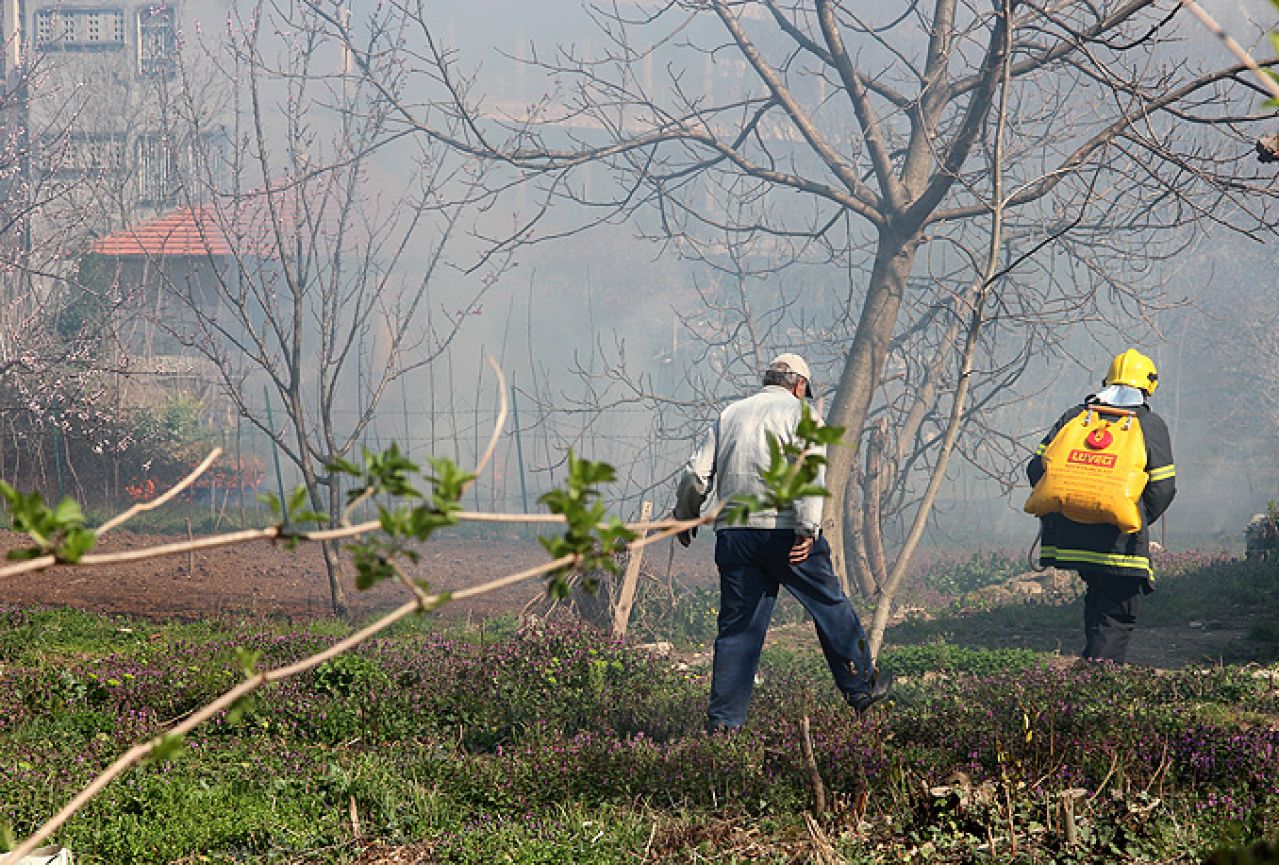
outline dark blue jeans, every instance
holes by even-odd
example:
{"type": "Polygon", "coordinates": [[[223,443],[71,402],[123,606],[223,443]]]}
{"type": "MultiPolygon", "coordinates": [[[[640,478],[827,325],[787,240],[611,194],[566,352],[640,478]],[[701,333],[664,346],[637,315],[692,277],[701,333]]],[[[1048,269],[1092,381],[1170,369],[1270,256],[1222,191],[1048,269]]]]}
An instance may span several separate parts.
{"type": "Polygon", "coordinates": [[[792,566],[787,559],[796,534],[789,529],[733,528],[717,532],[715,558],[720,574],[721,593],[708,720],[708,729],[737,728],[745,722],[764,641],[780,586],[785,586],[813,618],[821,647],[838,688],[847,700],[871,690],[873,668],[865,631],[832,568],[828,541],[818,536],[805,562],[792,566]]]}

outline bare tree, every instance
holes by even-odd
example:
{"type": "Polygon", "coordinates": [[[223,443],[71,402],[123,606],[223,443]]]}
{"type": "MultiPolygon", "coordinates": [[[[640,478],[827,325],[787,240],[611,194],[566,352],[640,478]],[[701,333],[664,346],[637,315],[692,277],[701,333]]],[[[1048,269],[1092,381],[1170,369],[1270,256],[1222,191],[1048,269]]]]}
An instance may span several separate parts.
{"type": "MultiPolygon", "coordinates": [[[[831,0],[792,4],[711,1],[657,3],[650,11],[593,9],[605,52],[587,58],[566,47],[535,62],[566,85],[563,99],[517,121],[486,114],[433,32],[424,5],[402,2],[396,7],[423,46],[416,74],[445,89],[462,130],[448,130],[388,89],[403,122],[426,137],[546,178],[546,193],[595,205],[585,213],[631,214],[652,233],[680,241],[680,251],[711,260],[717,253],[705,238],[723,233],[789,248],[776,256],[869,263],[865,288],[850,285],[845,315],[853,327],[849,343],[836,349],[839,377],[828,420],[850,429],[850,446],[831,453],[832,510],[826,527],[836,551],[846,550],[843,510],[857,447],[883,386],[903,313],[919,306],[911,280],[921,262],[945,270],[945,248],[962,248],[966,226],[986,218],[989,205],[973,193],[986,167],[974,158],[988,133],[1002,58],[1010,56],[1010,107],[1018,118],[1009,133],[1008,230],[1028,247],[1052,242],[1054,259],[1035,286],[1038,311],[1119,320],[1141,312],[1150,262],[1176,253],[1198,226],[1221,223],[1247,232],[1266,230],[1264,185],[1247,162],[1256,86],[1235,67],[1215,67],[1171,44],[1178,36],[1177,3],[1140,0],[1094,4],[1017,2],[1007,14],[997,5],[950,0],[867,11],[831,0]],[[588,197],[571,172],[588,163],[610,168],[617,183],[588,197]],[[641,73],[646,65],[662,71],[660,87],[641,73]]],[[[538,209],[512,238],[523,239],[547,217],[538,209]]],[[[356,51],[362,65],[384,54],[356,51]]]]}
{"type": "MultiPolygon", "coordinates": [[[[451,266],[449,246],[463,240],[473,214],[471,192],[482,177],[472,160],[421,141],[406,140],[387,124],[391,109],[381,88],[400,89],[394,62],[378,68],[380,88],[348,74],[340,62],[342,46],[320,29],[323,22],[303,5],[258,3],[233,9],[225,46],[201,59],[230,105],[224,113],[211,112],[201,97],[209,82],[180,71],[165,109],[171,130],[193,142],[209,141],[209,128],[221,124],[230,143],[223,168],[211,152],[195,161],[200,170],[184,188],[186,209],[176,217],[197,236],[194,244],[145,248],[142,281],[162,295],[151,316],[171,341],[204,357],[237,412],[263,432],[299,471],[312,509],[341,519],[345,493],[326,470],[327,463],[348,456],[362,441],[393,384],[439,357],[507,265],[504,256],[491,257],[471,275],[451,266]]],[[[324,552],[334,613],[346,609],[337,546],[327,544],[324,552]]]]}
{"type": "Polygon", "coordinates": [[[114,454],[130,446],[129,435],[114,415],[119,354],[110,319],[130,297],[119,282],[92,272],[82,254],[103,210],[85,202],[112,197],[111,212],[119,212],[119,198],[108,194],[117,182],[112,164],[86,165],[69,143],[83,137],[79,127],[91,102],[82,88],[67,84],[58,57],[21,50],[28,46],[11,32],[4,44],[4,73],[0,80],[0,434],[5,441],[0,460],[7,476],[48,489],[55,474],[59,485],[88,496],[76,462],[95,461],[99,481],[107,473],[114,454]]]}

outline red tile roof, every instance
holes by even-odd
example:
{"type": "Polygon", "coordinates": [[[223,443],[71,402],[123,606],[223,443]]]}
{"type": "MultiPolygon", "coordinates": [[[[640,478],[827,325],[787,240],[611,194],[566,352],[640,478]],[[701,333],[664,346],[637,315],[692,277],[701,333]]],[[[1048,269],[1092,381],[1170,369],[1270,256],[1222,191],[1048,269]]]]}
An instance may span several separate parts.
{"type": "Polygon", "coordinates": [[[97,254],[113,256],[204,256],[208,255],[229,256],[232,250],[223,232],[202,208],[198,210],[184,207],[137,226],[120,231],[94,241],[90,250],[97,254]]]}
{"type": "MultiPolygon", "coordinates": [[[[90,247],[93,253],[110,256],[154,256],[179,257],[232,256],[236,254],[268,258],[275,257],[276,240],[266,196],[255,194],[242,199],[239,206],[229,205],[223,208],[210,205],[180,208],[138,225],[95,240],[90,247]]],[[[276,197],[276,213],[280,216],[285,235],[291,234],[289,195],[276,197]]]]}

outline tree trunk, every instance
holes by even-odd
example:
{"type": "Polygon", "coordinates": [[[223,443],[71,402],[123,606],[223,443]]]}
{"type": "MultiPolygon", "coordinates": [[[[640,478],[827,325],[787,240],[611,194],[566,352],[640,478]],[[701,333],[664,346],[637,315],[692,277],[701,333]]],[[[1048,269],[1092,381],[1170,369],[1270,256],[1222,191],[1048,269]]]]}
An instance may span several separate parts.
{"type": "MultiPolygon", "coordinates": [[[[1001,51],[999,98],[990,173],[992,185],[991,200],[991,226],[986,261],[980,278],[972,287],[971,313],[961,357],[956,386],[942,442],[926,488],[892,570],[884,581],[868,634],[871,657],[878,657],[892,608],[895,595],[905,575],[906,568],[921,538],[930,512],[945,478],[948,462],[962,426],[965,407],[970,388],[979,333],[983,323],[986,300],[999,268],[1005,208],[1003,180],[1004,135],[1007,122],[1007,94],[1011,51],[1001,51]]],[[[1003,0],[1003,20],[1011,20],[1011,0],[1003,0]]]]}
{"type": "Polygon", "coordinates": [[[886,490],[885,478],[888,468],[885,456],[889,440],[888,418],[880,417],[870,431],[867,442],[866,465],[864,477],[864,538],[863,545],[867,553],[869,566],[876,588],[882,587],[888,572],[883,541],[883,502],[886,490]]]}
{"type": "Polygon", "coordinates": [[[847,542],[847,562],[863,597],[870,598],[874,596],[877,590],[877,579],[871,568],[864,541],[864,519],[865,515],[860,496],[863,479],[860,466],[855,460],[851,467],[855,474],[850,480],[847,486],[847,498],[844,504],[844,536],[847,542]]]}
{"type": "MultiPolygon", "coordinates": [[[[344,618],[348,612],[342,581],[342,567],[336,542],[324,541],[321,546],[330,592],[332,612],[335,617],[344,618]]],[[[330,486],[329,502],[324,502],[320,489],[320,482],[309,457],[304,450],[301,468],[312,509],[318,512],[340,513],[340,489],[336,490],[338,510],[334,510],[334,501],[335,485],[330,486]]]]}
{"type": "MultiPolygon", "coordinates": [[[[342,580],[343,570],[340,552],[340,541],[335,540],[324,542],[323,547],[334,615],[343,618],[348,612],[342,580]]],[[[339,520],[343,507],[342,488],[340,482],[331,472],[328,486],[329,498],[328,511],[334,521],[339,520]]]]}
{"type": "Polygon", "coordinates": [[[890,224],[881,230],[874,264],[856,332],[837,387],[828,422],[846,428],[844,443],[830,448],[828,455],[827,486],[830,494],[823,528],[829,540],[834,568],[847,592],[848,588],[846,564],[849,550],[844,531],[844,509],[849,484],[869,409],[879,382],[920,238],[919,228],[905,229],[890,224]]]}

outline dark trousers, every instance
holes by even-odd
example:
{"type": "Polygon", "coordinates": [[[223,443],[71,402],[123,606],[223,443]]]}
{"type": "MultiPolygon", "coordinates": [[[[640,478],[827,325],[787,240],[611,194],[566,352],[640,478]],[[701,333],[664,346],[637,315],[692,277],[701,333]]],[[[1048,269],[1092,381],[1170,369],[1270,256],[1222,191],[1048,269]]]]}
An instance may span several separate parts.
{"type": "Polygon", "coordinates": [[[1080,576],[1087,586],[1084,602],[1084,618],[1085,646],[1082,653],[1083,658],[1111,661],[1120,664],[1125,663],[1128,647],[1140,608],[1141,598],[1149,589],[1149,582],[1140,578],[1081,572],[1080,576]]]}
{"type": "Polygon", "coordinates": [[[708,718],[708,729],[739,728],[746,718],[764,640],[780,587],[784,585],[812,616],[825,658],[836,684],[847,699],[870,691],[872,666],[867,638],[856,612],[843,592],[831,565],[829,544],[818,536],[806,560],[795,566],[787,561],[795,536],[791,529],[724,529],[717,533],[715,558],[720,574],[721,593],[708,718]]]}

